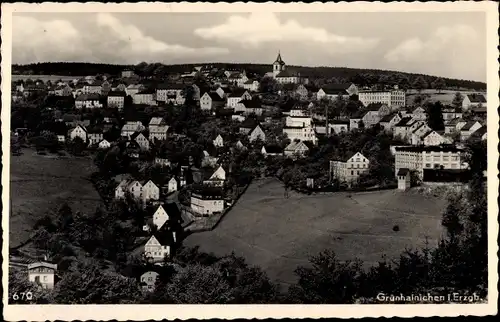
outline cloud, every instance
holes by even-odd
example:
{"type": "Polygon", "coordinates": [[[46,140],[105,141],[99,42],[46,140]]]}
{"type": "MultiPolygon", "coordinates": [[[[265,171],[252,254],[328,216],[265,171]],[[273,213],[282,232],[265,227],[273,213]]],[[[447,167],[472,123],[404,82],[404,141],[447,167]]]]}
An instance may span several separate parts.
{"type": "Polygon", "coordinates": [[[140,61],[161,61],[171,58],[208,56],[228,53],[228,48],[206,47],[198,48],[190,47],[179,44],[171,44],[146,35],[135,25],[122,22],[111,14],[100,13],[95,16],[95,20],[83,27],[79,28],[67,20],[54,20],[44,21],[36,18],[23,16],[15,16],[13,20],[13,61],[19,63],[27,63],[37,61],[92,61],[112,63],[136,63],[140,61]]]}
{"type": "Polygon", "coordinates": [[[366,50],[372,48],[378,44],[378,39],[372,38],[354,37],[344,36],[333,34],[322,28],[308,27],[303,26],[295,20],[280,21],[275,13],[267,12],[251,13],[248,17],[238,16],[230,16],[225,23],[215,26],[195,29],[194,33],[202,38],[212,40],[219,40],[239,43],[241,45],[255,48],[264,43],[268,43],[280,41],[285,42],[312,42],[328,46],[332,51],[353,52],[366,50]]]}
{"type": "Polygon", "coordinates": [[[485,51],[485,43],[475,29],[467,25],[461,24],[456,25],[444,26],[438,28],[424,40],[423,37],[414,37],[403,41],[398,45],[385,53],[384,58],[387,68],[403,70],[410,72],[426,73],[434,75],[447,75],[447,77],[477,80],[484,80],[486,77],[486,64],[484,59],[485,51]]]}

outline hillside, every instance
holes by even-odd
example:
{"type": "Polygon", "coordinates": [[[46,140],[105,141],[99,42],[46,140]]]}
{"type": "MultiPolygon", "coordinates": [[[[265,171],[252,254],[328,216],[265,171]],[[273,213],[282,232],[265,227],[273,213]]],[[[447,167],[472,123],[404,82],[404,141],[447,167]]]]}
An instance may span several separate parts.
{"type": "MultiPolygon", "coordinates": [[[[151,64],[143,63],[136,65],[116,65],[96,63],[56,62],[58,63],[40,63],[24,65],[12,65],[12,74],[25,75],[49,75],[72,76],[104,74],[117,75],[124,69],[132,69],[140,76],[147,77],[151,76],[162,77],[171,73],[180,73],[192,71],[194,66],[208,65],[206,64],[188,64],[166,65],[155,63],[151,64]]],[[[343,67],[318,67],[288,66],[293,70],[314,79],[318,79],[322,83],[332,83],[353,82],[359,85],[388,84],[398,84],[403,87],[410,87],[419,78],[423,78],[426,84],[425,88],[433,88],[433,83],[440,77],[427,75],[384,70],[347,68],[343,67]]],[[[245,70],[250,75],[263,75],[272,69],[270,64],[224,63],[210,63],[209,65],[215,68],[222,68],[232,70],[245,70]]],[[[444,88],[456,89],[486,90],[486,84],[482,82],[446,78],[442,78],[445,84],[444,88]]]]}

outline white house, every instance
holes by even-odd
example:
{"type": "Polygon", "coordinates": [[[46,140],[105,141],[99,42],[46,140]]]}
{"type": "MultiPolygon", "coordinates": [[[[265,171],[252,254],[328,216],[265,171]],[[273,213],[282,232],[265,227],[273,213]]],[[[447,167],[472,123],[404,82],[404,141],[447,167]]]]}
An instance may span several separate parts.
{"type": "Polygon", "coordinates": [[[116,91],[108,92],[107,103],[108,108],[115,108],[119,110],[123,109],[124,108],[126,93],[124,92],[116,91]]]}
{"type": "Polygon", "coordinates": [[[177,180],[173,177],[169,180],[168,185],[168,192],[171,193],[177,191],[178,189],[177,190],[178,185],[177,180]]]}
{"type": "Polygon", "coordinates": [[[248,80],[244,83],[243,84],[243,88],[249,91],[253,92],[257,92],[259,88],[259,82],[255,80],[248,80]]]}
{"type": "Polygon", "coordinates": [[[254,129],[250,131],[249,136],[249,141],[252,142],[256,141],[257,140],[265,141],[266,140],[266,136],[260,125],[256,125],[254,129]]]}
{"type": "Polygon", "coordinates": [[[152,200],[159,200],[160,196],[160,190],[158,186],[150,180],[149,180],[143,185],[142,190],[142,197],[144,202],[146,202],[152,200]]]}
{"type": "Polygon", "coordinates": [[[283,134],[286,134],[288,138],[292,141],[296,140],[303,141],[310,141],[314,144],[318,143],[317,142],[317,138],[316,133],[313,127],[311,126],[301,127],[303,126],[296,127],[286,126],[284,127],[283,128],[283,134]]]}
{"type": "Polygon", "coordinates": [[[227,107],[230,108],[236,108],[237,104],[242,100],[251,100],[252,98],[248,91],[244,90],[245,91],[237,90],[228,95],[227,100],[227,107]]]}
{"type": "Polygon", "coordinates": [[[358,179],[360,175],[369,171],[369,166],[370,162],[364,155],[358,152],[344,162],[342,161],[330,161],[330,169],[331,177],[336,179],[342,182],[352,183],[358,179]]]}
{"type": "Polygon", "coordinates": [[[136,121],[134,122],[130,121],[123,125],[123,126],[121,130],[121,136],[125,137],[129,137],[130,136],[136,132],[141,132],[145,130],[146,128],[140,121],[136,121]]]}
{"type": "Polygon", "coordinates": [[[57,272],[57,265],[45,262],[36,262],[27,265],[28,271],[28,280],[39,285],[43,288],[48,289],[54,289],[56,270],[57,272]]]}
{"type": "Polygon", "coordinates": [[[221,135],[219,134],[213,141],[213,145],[216,147],[223,147],[224,145],[224,141],[221,135]]]}
{"type": "Polygon", "coordinates": [[[170,240],[164,240],[158,236],[152,235],[146,243],[144,247],[144,256],[151,259],[154,263],[162,262],[165,258],[170,256],[171,244],[170,240]]]}
{"type": "Polygon", "coordinates": [[[483,106],[481,107],[486,107],[487,105],[487,101],[484,95],[482,94],[468,94],[467,96],[466,94],[462,102],[462,108],[463,110],[467,110],[476,107],[483,106]]]}
{"type": "Polygon", "coordinates": [[[224,201],[220,193],[208,193],[202,192],[204,193],[191,193],[191,208],[194,212],[205,215],[211,215],[218,212],[222,212],[224,209],[224,201]]]}
{"type": "Polygon", "coordinates": [[[203,181],[204,185],[221,186],[223,185],[226,179],[226,172],[223,168],[222,166],[219,166],[208,179],[203,181]]]}
{"type": "Polygon", "coordinates": [[[150,142],[148,138],[141,132],[136,132],[130,136],[130,140],[133,141],[137,142],[137,143],[142,150],[149,150],[150,148],[150,142]]]}
{"type": "Polygon", "coordinates": [[[419,145],[423,144],[423,140],[425,136],[431,132],[432,132],[432,130],[426,123],[422,123],[419,127],[412,131],[412,132],[409,136],[410,141],[412,145],[419,145]]]}
{"type": "Polygon", "coordinates": [[[381,127],[382,128],[387,132],[392,132],[395,125],[401,121],[401,115],[400,117],[399,113],[394,113],[392,114],[386,115],[381,119],[379,123],[381,127]]]}
{"type": "Polygon", "coordinates": [[[159,273],[152,271],[148,271],[141,275],[140,280],[141,286],[143,291],[146,292],[153,292],[155,288],[156,281],[158,277],[159,273]]]}
{"type": "Polygon", "coordinates": [[[78,109],[85,108],[89,109],[98,108],[102,108],[103,106],[100,101],[100,98],[98,94],[82,94],[75,98],[75,108],[78,109]]]}
{"type": "Polygon", "coordinates": [[[309,147],[303,142],[302,141],[296,142],[297,141],[293,141],[285,148],[284,152],[285,156],[292,157],[302,157],[306,155],[309,151],[309,147]]]}
{"type": "Polygon", "coordinates": [[[161,204],[157,209],[153,215],[153,223],[157,228],[157,230],[161,229],[164,224],[169,220],[169,216],[161,204]]]}
{"type": "Polygon", "coordinates": [[[206,92],[201,96],[200,101],[200,105],[201,109],[206,111],[213,110],[214,110],[219,107],[223,107],[225,103],[224,100],[218,93],[214,92],[206,92]]]}
{"type": "Polygon", "coordinates": [[[98,149],[107,149],[111,147],[111,143],[108,141],[104,139],[102,140],[98,143],[98,149]]]}
{"type": "Polygon", "coordinates": [[[450,144],[451,142],[436,131],[432,131],[428,133],[423,137],[423,142],[424,146],[436,146],[444,144],[450,144]]]}
{"type": "Polygon", "coordinates": [[[152,106],[157,105],[155,94],[156,93],[152,90],[144,90],[138,92],[132,96],[133,103],[136,104],[143,104],[152,106]]]}
{"type": "Polygon", "coordinates": [[[88,134],[86,128],[82,125],[78,124],[76,127],[71,130],[69,134],[70,140],[74,140],[77,137],[81,138],[84,141],[82,142],[87,142],[87,136],[88,134]]]}
{"type": "Polygon", "coordinates": [[[468,140],[473,133],[482,127],[482,125],[477,121],[468,121],[460,130],[460,139],[461,141],[465,141],[468,140]]]}
{"type": "Polygon", "coordinates": [[[141,199],[142,197],[142,185],[139,181],[133,180],[122,180],[119,184],[115,190],[115,198],[117,199],[121,199],[125,198],[126,194],[129,193],[136,199],[141,199]]]}

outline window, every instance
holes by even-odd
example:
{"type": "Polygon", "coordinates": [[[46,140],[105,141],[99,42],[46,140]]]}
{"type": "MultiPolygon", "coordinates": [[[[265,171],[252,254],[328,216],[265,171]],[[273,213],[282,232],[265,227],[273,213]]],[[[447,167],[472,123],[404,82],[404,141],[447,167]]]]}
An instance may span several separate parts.
{"type": "Polygon", "coordinates": [[[352,175],[354,175],[354,171],[352,169],[351,174],[352,175]]]}
{"type": "Polygon", "coordinates": [[[425,164],[426,168],[430,168],[431,167],[430,163],[426,163],[426,166],[425,164]]]}

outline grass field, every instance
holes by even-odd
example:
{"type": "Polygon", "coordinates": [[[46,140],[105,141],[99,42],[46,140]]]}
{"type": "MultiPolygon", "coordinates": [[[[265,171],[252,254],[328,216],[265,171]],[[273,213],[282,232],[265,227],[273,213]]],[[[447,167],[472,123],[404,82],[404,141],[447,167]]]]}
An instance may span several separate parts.
{"type": "Polygon", "coordinates": [[[201,250],[219,255],[229,254],[232,250],[237,255],[244,256],[249,263],[262,267],[274,281],[287,284],[295,281],[294,269],[299,265],[307,265],[309,255],[314,255],[327,248],[332,249],[343,260],[359,258],[369,265],[374,264],[385,255],[389,258],[394,258],[407,248],[424,247],[426,235],[431,245],[435,245],[441,234],[441,213],[445,206],[446,200],[429,198],[412,192],[402,192],[391,190],[363,193],[342,193],[308,196],[291,193],[289,198],[285,200],[282,185],[273,178],[253,183],[215,230],[191,235],[184,241],[187,246],[200,246],[201,250]],[[399,225],[400,231],[393,232],[394,225],[399,225]]]}
{"type": "Polygon", "coordinates": [[[29,238],[34,222],[52,210],[59,208],[62,203],[66,202],[72,207],[73,211],[80,211],[84,212],[93,211],[101,202],[98,194],[94,189],[91,182],[85,179],[93,170],[93,161],[88,158],[79,158],[57,159],[38,155],[32,150],[23,148],[23,154],[19,156],[11,156],[10,163],[10,188],[11,204],[9,222],[10,235],[9,246],[14,247],[19,245],[29,238]]]}
{"type": "MultiPolygon", "coordinates": [[[[451,105],[454,97],[457,91],[451,90],[442,90],[439,94],[437,90],[423,90],[421,94],[424,95],[428,95],[430,100],[435,101],[440,101],[446,105],[451,105]]],[[[412,105],[414,100],[417,95],[417,91],[412,91],[407,94],[407,105],[412,105]]],[[[463,96],[474,93],[480,93],[475,91],[459,91],[463,96]]]]}

